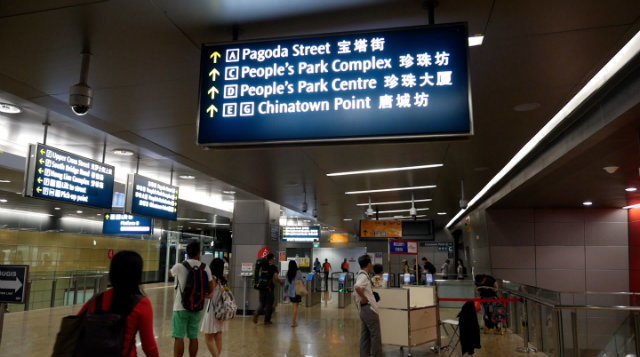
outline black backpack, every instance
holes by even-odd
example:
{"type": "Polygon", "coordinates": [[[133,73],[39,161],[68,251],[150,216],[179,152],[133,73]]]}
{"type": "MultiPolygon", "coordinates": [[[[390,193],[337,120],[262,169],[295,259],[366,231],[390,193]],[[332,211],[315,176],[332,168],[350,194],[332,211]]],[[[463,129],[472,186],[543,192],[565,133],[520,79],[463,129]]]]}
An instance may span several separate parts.
{"type": "MultiPolygon", "coordinates": [[[[110,311],[102,310],[102,302],[103,294],[101,293],[95,299],[95,308],[93,313],[86,312],[80,316],[73,315],[63,318],[60,330],[56,338],[52,357],[111,357],[122,356],[126,321],[128,315],[143,296],[136,295],[131,305],[123,315],[110,311]]],[[[127,356],[135,345],[135,335],[128,349],[127,356]]]]}
{"type": "Polygon", "coordinates": [[[262,258],[257,260],[255,265],[254,272],[254,276],[253,285],[254,289],[261,290],[267,290],[269,287],[269,283],[272,276],[269,275],[270,269],[268,260],[266,258],[262,258]]]}
{"type": "MultiPolygon", "coordinates": [[[[204,306],[205,296],[208,291],[209,282],[208,275],[206,271],[206,264],[202,263],[198,266],[191,266],[187,261],[183,261],[182,264],[188,271],[185,285],[183,289],[181,290],[182,304],[185,309],[189,311],[201,311],[204,306]]],[[[176,286],[178,289],[179,282],[176,286]]]]}

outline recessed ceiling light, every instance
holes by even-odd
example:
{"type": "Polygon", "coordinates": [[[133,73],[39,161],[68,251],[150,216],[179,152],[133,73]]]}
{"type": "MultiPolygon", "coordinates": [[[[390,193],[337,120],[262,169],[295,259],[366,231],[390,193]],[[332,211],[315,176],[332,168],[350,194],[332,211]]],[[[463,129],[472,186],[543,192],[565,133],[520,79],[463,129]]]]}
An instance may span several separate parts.
{"type": "Polygon", "coordinates": [[[6,203],[9,201],[6,199],[0,199],[0,203],[6,203]]]}
{"type": "Polygon", "coordinates": [[[350,218],[344,218],[343,221],[352,221],[352,219],[350,218]]]}
{"type": "Polygon", "coordinates": [[[635,187],[629,187],[624,190],[628,192],[633,192],[637,191],[637,188],[635,187]]]}
{"type": "Polygon", "coordinates": [[[640,207],[640,203],[639,203],[637,204],[636,204],[628,206],[623,207],[623,209],[629,209],[638,208],[640,207]]]}
{"type": "Polygon", "coordinates": [[[441,215],[445,215],[448,213],[444,212],[439,212],[436,214],[441,215]]]}
{"type": "Polygon", "coordinates": [[[103,215],[100,213],[95,214],[98,216],[99,216],[103,215]]]}
{"type": "Polygon", "coordinates": [[[59,207],[54,207],[54,210],[61,210],[61,208],[59,207]]]}
{"type": "Polygon", "coordinates": [[[179,177],[180,179],[191,180],[195,179],[195,176],[189,175],[179,175],[179,177]]]}
{"type": "Polygon", "coordinates": [[[604,169],[607,173],[611,174],[615,173],[619,168],[618,166],[606,166],[608,167],[603,167],[603,171],[604,169]]]}
{"type": "Polygon", "coordinates": [[[484,37],[482,34],[478,34],[468,37],[468,45],[469,47],[482,45],[484,37]]]}
{"type": "Polygon", "coordinates": [[[112,152],[113,153],[117,155],[124,156],[132,156],[135,154],[132,150],[121,148],[115,148],[117,149],[113,149],[112,152]]]}
{"type": "Polygon", "coordinates": [[[587,201],[583,202],[583,205],[586,206],[592,206],[593,204],[594,203],[590,201],[587,201]]]}
{"type": "Polygon", "coordinates": [[[526,103],[517,105],[513,107],[513,110],[519,112],[533,111],[534,110],[539,108],[541,104],[533,102],[531,103],[526,103]]]}
{"type": "Polygon", "coordinates": [[[81,214],[84,212],[81,210],[77,210],[76,212],[77,214],[81,214]]]}
{"type": "Polygon", "coordinates": [[[5,103],[0,103],[0,111],[1,113],[10,114],[17,114],[22,112],[22,109],[19,107],[11,104],[5,103]]]}
{"type": "Polygon", "coordinates": [[[222,192],[224,193],[222,194],[227,194],[232,195],[236,193],[237,192],[233,191],[226,190],[222,192]]]}
{"type": "Polygon", "coordinates": [[[402,187],[396,188],[378,189],[374,190],[356,191],[348,191],[344,193],[348,195],[351,194],[377,193],[384,192],[400,191],[405,190],[410,190],[429,189],[438,187],[435,185],[424,185],[426,186],[422,186],[402,187]]]}
{"type": "Polygon", "coordinates": [[[12,181],[5,179],[0,179],[0,183],[9,183],[12,181]]]}
{"type": "MultiPolygon", "coordinates": [[[[371,205],[383,205],[400,204],[409,203],[413,202],[410,200],[406,200],[408,201],[394,201],[376,202],[372,202],[371,205]]],[[[414,202],[429,202],[433,200],[431,199],[421,199],[417,200],[412,201],[414,202]]],[[[356,206],[367,206],[370,204],[368,203],[358,203],[360,204],[356,204],[356,206]]]]}
{"type": "Polygon", "coordinates": [[[333,173],[325,174],[328,176],[337,176],[350,175],[361,174],[378,173],[391,172],[411,170],[424,169],[429,168],[442,167],[444,164],[431,164],[427,165],[413,166],[405,167],[391,168],[373,169],[367,170],[353,171],[333,173]]]}
{"type": "MultiPolygon", "coordinates": [[[[382,220],[386,220],[403,219],[410,219],[415,218],[411,216],[407,216],[397,215],[398,216],[388,217],[380,217],[377,219],[382,220]]],[[[426,215],[417,215],[414,217],[419,218],[423,218],[428,216],[426,215]]]]}
{"type": "MultiPolygon", "coordinates": [[[[396,210],[388,210],[380,211],[377,213],[394,213],[407,212],[411,210],[412,209],[400,209],[396,210]]],[[[429,210],[429,208],[417,208],[416,211],[424,211],[429,210]]]]}

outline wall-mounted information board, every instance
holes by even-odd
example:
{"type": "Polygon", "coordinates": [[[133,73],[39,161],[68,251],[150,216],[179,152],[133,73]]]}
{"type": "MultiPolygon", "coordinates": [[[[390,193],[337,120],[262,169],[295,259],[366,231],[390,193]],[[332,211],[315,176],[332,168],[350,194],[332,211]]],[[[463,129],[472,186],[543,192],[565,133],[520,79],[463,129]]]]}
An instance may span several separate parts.
{"type": "Polygon", "coordinates": [[[178,187],[170,185],[135,174],[128,174],[125,207],[125,212],[127,213],[169,220],[177,220],[178,200],[178,187]]]}
{"type": "Polygon", "coordinates": [[[311,242],[318,241],[320,237],[320,226],[282,226],[282,240],[284,241],[311,242]]]}
{"type": "Polygon", "coordinates": [[[324,141],[419,138],[434,136],[472,135],[472,124],[469,77],[467,57],[468,41],[466,24],[441,25],[252,42],[238,42],[203,46],[201,56],[198,143],[202,145],[246,145],[324,141]]]}
{"type": "Polygon", "coordinates": [[[360,238],[402,238],[402,221],[398,220],[360,220],[360,238]]]}
{"type": "Polygon", "coordinates": [[[103,229],[103,234],[151,234],[152,230],[152,222],[151,218],[119,213],[112,213],[104,214],[103,229]]]}
{"type": "Polygon", "coordinates": [[[24,192],[25,196],[41,198],[100,208],[111,208],[112,202],[114,179],[114,167],[49,146],[38,144],[32,144],[29,148],[29,155],[25,172],[25,179],[24,192]]]}

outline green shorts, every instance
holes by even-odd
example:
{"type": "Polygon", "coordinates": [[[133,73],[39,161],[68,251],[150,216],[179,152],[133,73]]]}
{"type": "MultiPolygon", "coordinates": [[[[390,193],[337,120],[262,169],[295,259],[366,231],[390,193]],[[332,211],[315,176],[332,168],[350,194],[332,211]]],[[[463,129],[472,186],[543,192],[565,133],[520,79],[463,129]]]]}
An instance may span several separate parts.
{"type": "Polygon", "coordinates": [[[182,339],[186,334],[189,339],[197,339],[198,336],[199,324],[201,317],[202,311],[195,312],[184,310],[180,311],[174,311],[172,318],[172,337],[182,339]]]}

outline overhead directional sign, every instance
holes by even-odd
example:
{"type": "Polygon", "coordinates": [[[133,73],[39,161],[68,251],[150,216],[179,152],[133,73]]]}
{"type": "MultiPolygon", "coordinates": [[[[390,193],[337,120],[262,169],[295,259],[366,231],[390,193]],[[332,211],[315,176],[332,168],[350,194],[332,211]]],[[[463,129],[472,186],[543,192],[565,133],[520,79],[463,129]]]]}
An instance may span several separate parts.
{"type": "Polygon", "coordinates": [[[25,286],[28,279],[28,265],[0,265],[0,303],[23,303],[25,296],[25,286]]]}
{"type": "Polygon", "coordinates": [[[434,136],[455,136],[472,134],[471,108],[467,59],[468,38],[466,24],[454,24],[276,40],[206,45],[202,47],[201,62],[198,143],[202,145],[247,145],[327,141],[418,138],[434,136]]]}
{"type": "Polygon", "coordinates": [[[151,234],[152,230],[152,222],[151,218],[119,213],[112,213],[104,214],[103,229],[103,234],[151,234]]]}
{"type": "Polygon", "coordinates": [[[170,185],[135,174],[129,174],[127,182],[126,198],[125,203],[125,212],[127,213],[169,220],[177,220],[178,201],[179,191],[178,187],[170,185]]]}
{"type": "Polygon", "coordinates": [[[310,242],[319,241],[320,235],[320,226],[282,226],[282,240],[285,241],[310,242]]]}
{"type": "Polygon", "coordinates": [[[403,254],[416,255],[418,252],[418,242],[414,241],[401,240],[395,239],[389,239],[388,243],[389,245],[389,254],[403,254]]]}
{"type": "Polygon", "coordinates": [[[103,208],[111,208],[112,203],[114,179],[114,167],[49,146],[31,144],[29,150],[30,152],[25,173],[25,196],[42,198],[88,206],[103,208]]]}

